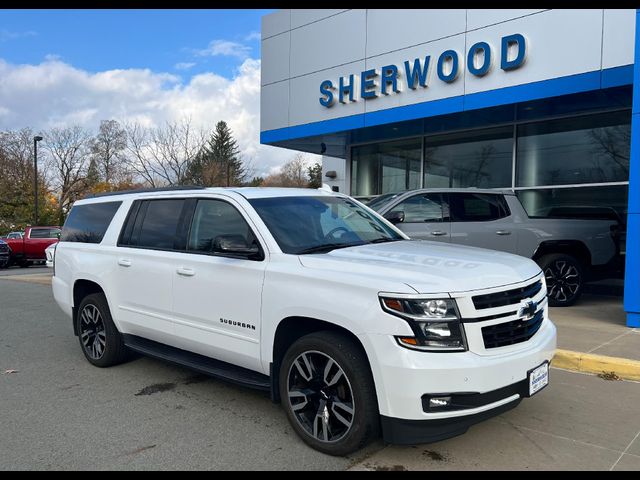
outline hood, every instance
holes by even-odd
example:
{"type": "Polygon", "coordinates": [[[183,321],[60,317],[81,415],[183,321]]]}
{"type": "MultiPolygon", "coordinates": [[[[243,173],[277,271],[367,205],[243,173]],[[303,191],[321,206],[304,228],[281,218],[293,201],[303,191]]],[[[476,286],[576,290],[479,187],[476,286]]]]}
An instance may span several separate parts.
{"type": "Polygon", "coordinates": [[[408,285],[419,293],[454,293],[502,286],[524,281],[540,273],[540,267],[533,261],[521,256],[480,248],[446,244],[438,242],[415,240],[407,240],[337,249],[325,254],[299,255],[301,264],[308,268],[334,271],[337,276],[344,272],[366,276],[380,277],[408,285]]]}

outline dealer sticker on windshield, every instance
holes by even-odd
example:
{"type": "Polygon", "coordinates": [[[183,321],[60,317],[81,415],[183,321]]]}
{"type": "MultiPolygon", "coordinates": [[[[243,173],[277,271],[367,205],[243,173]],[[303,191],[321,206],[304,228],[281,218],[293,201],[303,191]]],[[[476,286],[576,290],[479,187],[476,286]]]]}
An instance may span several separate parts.
{"type": "Polygon", "coordinates": [[[547,361],[541,365],[530,371],[528,376],[529,382],[529,396],[533,395],[539,391],[547,385],[549,380],[549,365],[547,361]]]}

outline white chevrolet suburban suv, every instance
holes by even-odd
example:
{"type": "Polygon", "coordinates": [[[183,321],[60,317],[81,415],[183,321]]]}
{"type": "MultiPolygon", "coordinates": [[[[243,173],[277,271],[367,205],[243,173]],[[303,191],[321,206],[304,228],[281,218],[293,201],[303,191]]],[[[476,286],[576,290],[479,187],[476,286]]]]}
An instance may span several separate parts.
{"type": "Polygon", "coordinates": [[[282,403],[293,428],[308,445],[328,454],[345,455],[358,449],[380,433],[387,443],[412,444],[436,441],[463,433],[473,424],[510,409],[548,384],[549,363],[556,348],[556,329],[548,317],[545,279],[539,266],[530,259],[502,252],[412,239],[369,208],[347,196],[319,189],[229,188],[177,189],[117,193],[77,201],[67,219],[54,258],[53,292],[58,305],[73,319],[73,328],[88,361],[101,368],[125,361],[130,350],[169,360],[222,379],[269,391],[273,401],[282,403]]]}

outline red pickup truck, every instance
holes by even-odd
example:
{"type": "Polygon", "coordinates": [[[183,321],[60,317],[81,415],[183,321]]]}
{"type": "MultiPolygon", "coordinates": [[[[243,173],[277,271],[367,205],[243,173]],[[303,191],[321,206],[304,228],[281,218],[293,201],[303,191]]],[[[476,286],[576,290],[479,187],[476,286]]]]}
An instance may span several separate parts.
{"type": "Polygon", "coordinates": [[[9,245],[10,251],[10,256],[9,265],[17,264],[24,268],[35,262],[42,262],[46,261],[45,249],[50,245],[58,241],[61,231],[59,226],[35,226],[33,227],[26,227],[24,235],[22,239],[6,239],[5,242],[9,245]]]}

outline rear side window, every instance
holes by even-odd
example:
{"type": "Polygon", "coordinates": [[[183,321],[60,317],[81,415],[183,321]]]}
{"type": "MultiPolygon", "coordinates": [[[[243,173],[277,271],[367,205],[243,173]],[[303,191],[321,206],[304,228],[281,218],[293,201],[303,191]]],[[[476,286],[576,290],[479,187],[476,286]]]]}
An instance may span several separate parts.
{"type": "Polygon", "coordinates": [[[475,193],[449,193],[452,217],[452,221],[465,222],[491,221],[509,216],[510,212],[502,195],[483,194],[475,193]]]}
{"type": "Polygon", "coordinates": [[[134,203],[124,227],[120,240],[119,245],[154,249],[171,250],[176,249],[177,234],[183,208],[185,204],[185,199],[164,199],[162,200],[150,200],[134,203]]]}
{"type": "Polygon", "coordinates": [[[33,239],[40,238],[46,239],[51,238],[58,238],[58,234],[62,231],[58,228],[51,228],[53,229],[45,228],[35,229],[31,230],[29,237],[33,239]]]}
{"type": "Polygon", "coordinates": [[[63,227],[60,240],[64,242],[71,242],[92,243],[96,244],[101,242],[108,227],[115,214],[122,202],[107,202],[103,203],[98,203],[78,205],[73,207],[63,227]]]}

